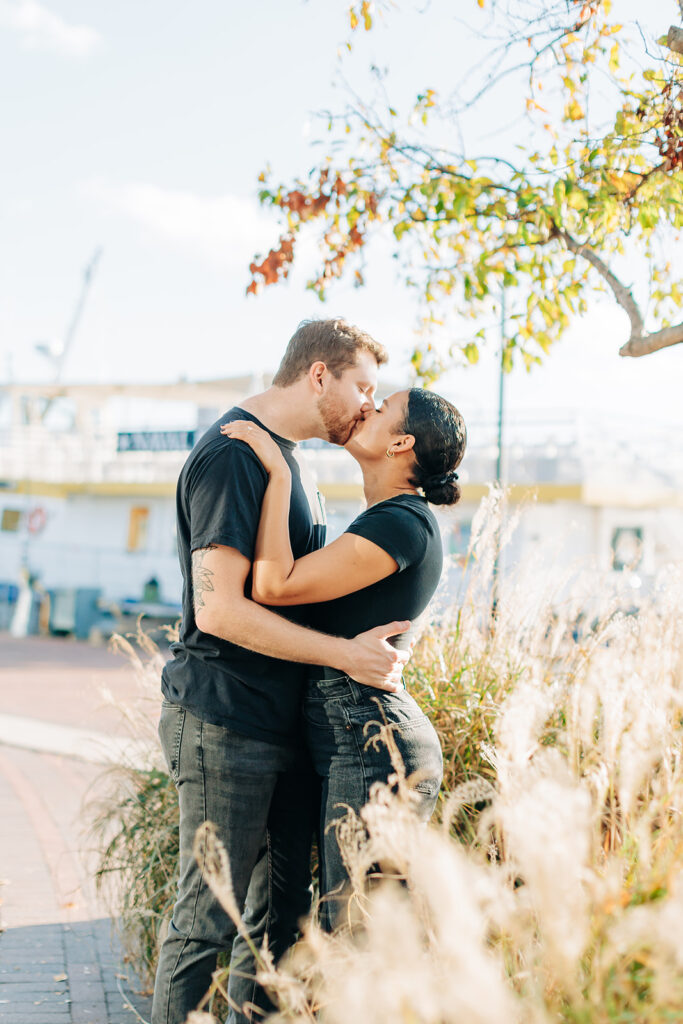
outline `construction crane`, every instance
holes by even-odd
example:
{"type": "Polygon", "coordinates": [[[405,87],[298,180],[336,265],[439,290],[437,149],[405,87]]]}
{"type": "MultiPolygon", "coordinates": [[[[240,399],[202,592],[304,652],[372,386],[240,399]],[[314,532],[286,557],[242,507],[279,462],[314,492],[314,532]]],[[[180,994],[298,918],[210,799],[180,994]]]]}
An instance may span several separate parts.
{"type": "MultiPolygon", "coordinates": [[[[87,296],[92,284],[95,272],[103,251],[101,247],[97,247],[94,252],[84,270],[81,288],[68,328],[62,340],[53,343],[45,342],[39,342],[35,344],[35,350],[49,359],[53,366],[53,384],[60,384],[66,359],[81,320],[87,296]]],[[[50,397],[42,411],[41,419],[45,419],[54,399],[50,397]]]]}
{"type": "Polygon", "coordinates": [[[103,251],[101,247],[97,247],[83,272],[83,279],[80,293],[69,325],[63,339],[56,343],[40,342],[35,344],[35,349],[50,360],[54,367],[54,383],[59,383],[67,355],[76,333],[83,311],[88,292],[92,284],[95,272],[103,251]]]}

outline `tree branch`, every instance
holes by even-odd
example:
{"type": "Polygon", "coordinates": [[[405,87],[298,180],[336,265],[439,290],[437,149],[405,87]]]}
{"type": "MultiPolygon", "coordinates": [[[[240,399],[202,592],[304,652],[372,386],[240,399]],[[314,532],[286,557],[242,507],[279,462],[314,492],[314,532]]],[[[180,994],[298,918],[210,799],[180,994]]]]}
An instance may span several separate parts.
{"type": "Polygon", "coordinates": [[[643,317],[629,289],[619,281],[606,265],[588,245],[579,243],[563,229],[557,229],[557,235],[563,240],[570,251],[585,258],[601,275],[606,281],[612,290],[617,302],[627,313],[631,322],[631,338],[641,338],[645,333],[643,317]]]}
{"type": "Polygon", "coordinates": [[[618,353],[622,356],[640,357],[670,346],[683,343],[683,323],[667,327],[639,338],[632,336],[626,344],[622,346],[618,353]]]}
{"type": "Polygon", "coordinates": [[[683,54],[683,29],[675,26],[670,26],[667,36],[667,44],[668,48],[679,54],[683,54]]]}
{"type": "Polygon", "coordinates": [[[652,175],[661,171],[668,172],[671,168],[671,163],[668,158],[661,163],[651,168],[650,171],[644,173],[636,172],[636,174],[640,173],[641,180],[628,192],[624,198],[626,201],[631,200],[635,197],[638,191],[652,175]]]}
{"type": "Polygon", "coordinates": [[[579,243],[563,229],[555,229],[556,236],[563,240],[569,250],[587,260],[608,283],[618,304],[625,310],[631,322],[631,334],[628,340],[619,350],[620,355],[626,357],[640,357],[673,345],[683,343],[683,323],[663,328],[657,332],[646,333],[643,317],[629,289],[614,275],[603,261],[588,245],[579,243]]]}

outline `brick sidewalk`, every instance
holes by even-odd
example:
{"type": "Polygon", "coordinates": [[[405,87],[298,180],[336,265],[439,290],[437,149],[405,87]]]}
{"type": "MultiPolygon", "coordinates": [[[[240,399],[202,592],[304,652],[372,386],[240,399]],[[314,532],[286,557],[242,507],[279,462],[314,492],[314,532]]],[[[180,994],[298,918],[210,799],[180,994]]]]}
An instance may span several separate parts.
{"type": "Polygon", "coordinates": [[[121,966],[119,951],[112,939],[110,919],[100,919],[95,921],[11,928],[0,937],[0,1020],[13,1024],[134,1024],[139,1020],[149,1021],[152,999],[137,993],[121,966]]]}
{"type": "Polygon", "coordinates": [[[0,714],[32,717],[50,723],[89,729],[99,732],[121,732],[121,712],[117,705],[135,706],[135,710],[156,723],[158,719],[158,699],[160,681],[156,673],[150,673],[147,690],[143,691],[125,655],[114,653],[105,647],[93,647],[86,643],[67,638],[49,637],[31,637],[16,639],[3,632],[0,636],[0,714]]]}
{"type": "Polygon", "coordinates": [[[128,975],[105,908],[95,893],[81,818],[81,802],[102,768],[70,757],[0,745],[0,834],[1,918],[4,931],[0,936],[0,1023],[25,1024],[129,1024],[149,1020],[151,999],[134,991],[140,985],[128,975]]]}

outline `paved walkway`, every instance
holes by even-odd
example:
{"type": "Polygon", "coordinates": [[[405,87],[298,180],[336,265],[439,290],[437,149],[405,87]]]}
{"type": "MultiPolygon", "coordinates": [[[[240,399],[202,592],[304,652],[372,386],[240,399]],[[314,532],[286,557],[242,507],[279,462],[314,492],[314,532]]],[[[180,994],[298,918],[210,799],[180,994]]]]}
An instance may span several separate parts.
{"type": "Polygon", "coordinates": [[[12,640],[0,635],[0,922],[0,1022],[23,1024],[129,1024],[149,1020],[151,999],[122,957],[107,910],[95,892],[92,876],[93,855],[87,848],[82,806],[105,762],[115,760],[126,741],[112,733],[119,719],[101,697],[99,686],[104,682],[119,700],[128,701],[140,693],[134,678],[123,659],[67,641],[46,639],[12,640]]]}

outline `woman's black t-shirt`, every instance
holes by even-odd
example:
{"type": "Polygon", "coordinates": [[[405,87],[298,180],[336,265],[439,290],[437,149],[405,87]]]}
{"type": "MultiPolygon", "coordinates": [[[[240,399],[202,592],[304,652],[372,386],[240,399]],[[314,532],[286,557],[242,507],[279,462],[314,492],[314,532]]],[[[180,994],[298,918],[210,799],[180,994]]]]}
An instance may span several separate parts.
{"type": "Polygon", "coordinates": [[[358,516],[346,531],[368,539],[379,546],[394,558],[398,566],[397,572],[363,589],[333,600],[309,606],[312,618],[309,622],[321,631],[349,638],[384,623],[399,619],[409,619],[413,624],[411,630],[393,639],[395,647],[406,649],[415,630],[415,621],[425,609],[438,585],[443,565],[443,551],[438,523],[425,498],[418,495],[406,494],[388,499],[370,507],[358,516]]]}

